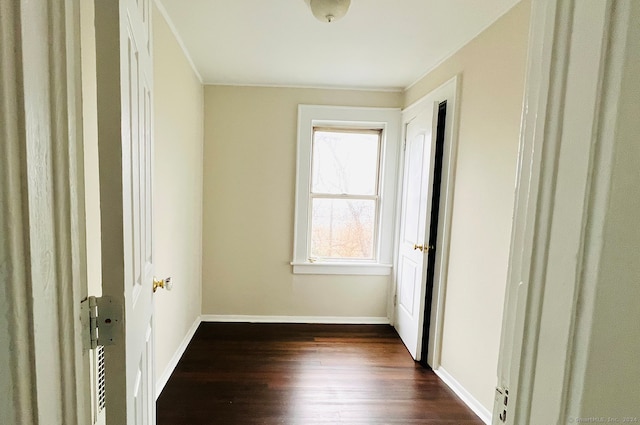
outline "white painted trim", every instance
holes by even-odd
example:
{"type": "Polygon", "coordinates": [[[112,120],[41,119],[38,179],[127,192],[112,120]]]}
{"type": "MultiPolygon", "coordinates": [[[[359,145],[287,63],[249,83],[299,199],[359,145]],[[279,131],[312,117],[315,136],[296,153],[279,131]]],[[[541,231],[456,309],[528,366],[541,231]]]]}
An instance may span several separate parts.
{"type": "Polygon", "coordinates": [[[433,370],[436,375],[467,405],[485,424],[491,424],[492,420],[492,413],[485,407],[461,384],[450,374],[442,367],[437,368],[433,370]]]}
{"type": "MultiPolygon", "coordinates": [[[[406,131],[406,124],[413,119],[420,109],[430,102],[447,100],[447,112],[442,172],[439,223],[434,279],[430,328],[431,343],[427,358],[428,364],[435,369],[439,368],[444,322],[444,310],[449,257],[449,249],[453,211],[453,201],[458,144],[458,119],[460,107],[460,92],[458,88],[461,78],[458,74],[404,109],[402,113],[403,131],[406,131]]],[[[399,251],[399,241],[401,209],[402,178],[398,177],[398,199],[396,205],[396,237],[394,249],[394,274],[391,282],[392,288],[389,292],[390,300],[390,314],[395,324],[396,310],[392,300],[397,292],[397,267],[399,251]]],[[[404,158],[404,152],[400,152],[398,176],[403,176],[404,158]]],[[[424,306],[422,304],[421,311],[419,342],[422,338],[422,329],[424,306]]],[[[424,355],[419,348],[419,359],[424,355]]],[[[427,233],[430,227],[426,226],[427,233]]]]}
{"type": "Polygon", "coordinates": [[[177,29],[175,25],[170,17],[168,12],[160,0],[154,0],[155,5],[169,27],[177,42],[182,50],[184,55],[191,67],[194,73],[201,84],[204,84],[203,79],[196,66],[177,29]]]}
{"type": "Polygon", "coordinates": [[[201,322],[260,323],[283,323],[320,324],[389,324],[388,317],[361,317],[339,316],[281,316],[259,315],[201,315],[201,322]]]}
{"type": "Polygon", "coordinates": [[[172,374],[175,369],[198,328],[202,320],[199,315],[194,321],[194,322],[185,335],[182,341],[177,348],[173,356],[160,376],[156,381],[156,387],[155,400],[157,400],[162,392],[172,374]]]}
{"type": "Polygon", "coordinates": [[[435,265],[436,269],[434,279],[432,315],[430,332],[434,343],[433,347],[427,355],[432,367],[438,368],[440,364],[441,349],[444,330],[444,318],[446,287],[448,276],[448,271],[452,225],[454,197],[458,144],[458,120],[460,109],[460,92],[458,88],[461,77],[457,76],[450,81],[452,93],[448,99],[444,156],[441,184],[444,184],[441,193],[439,221],[438,254],[435,265]]]}
{"type": "Polygon", "coordinates": [[[407,91],[417,84],[428,75],[434,71],[443,64],[450,59],[466,46],[471,43],[494,24],[515,7],[519,3],[517,3],[510,6],[496,17],[493,21],[490,22],[479,30],[472,38],[468,39],[459,45],[455,48],[454,48],[434,65],[429,68],[424,72],[420,76],[402,90],[405,92],[407,91]]]}
{"type": "Polygon", "coordinates": [[[0,406],[3,423],[89,423],[90,415],[88,351],[84,350],[80,303],[87,293],[84,222],[80,69],[79,2],[75,0],[53,2],[20,0],[0,3],[0,98],[0,227],[2,234],[0,238],[0,342],[0,392],[3,396],[0,406]]]}
{"type": "MultiPolygon", "coordinates": [[[[523,341],[525,337],[525,315],[532,315],[524,312],[531,307],[526,306],[531,297],[528,277],[532,271],[534,260],[534,243],[536,233],[547,234],[543,231],[535,229],[538,212],[538,205],[541,201],[543,140],[550,101],[550,91],[552,75],[557,78],[552,62],[552,56],[554,45],[557,5],[544,1],[533,1],[529,34],[528,60],[525,92],[520,133],[520,141],[511,243],[498,364],[498,376],[497,385],[509,389],[511,414],[507,415],[508,424],[516,424],[515,417],[521,415],[519,420],[527,422],[530,389],[524,388],[521,395],[518,388],[522,380],[529,379],[529,386],[533,380],[533,372],[523,357],[523,341]]],[[[494,406],[494,413],[500,412],[502,408],[497,402],[494,406]]],[[[564,54],[558,54],[559,60],[563,61],[564,54]]]]}
{"type": "Polygon", "coordinates": [[[23,99],[23,88],[18,83],[22,77],[21,63],[22,46],[20,40],[21,18],[18,7],[8,3],[0,3],[0,65],[3,77],[0,81],[0,90],[3,100],[0,104],[0,196],[0,224],[2,231],[0,242],[0,275],[2,279],[0,286],[0,337],[0,362],[4,365],[0,370],[0,392],[4,395],[0,400],[0,410],[5,421],[9,423],[36,423],[36,392],[32,388],[35,373],[32,367],[33,363],[29,303],[31,284],[28,275],[29,235],[27,215],[27,196],[20,184],[27,174],[21,159],[26,149],[24,118],[26,105],[23,99]]]}
{"type": "Polygon", "coordinates": [[[382,276],[391,274],[392,264],[380,264],[376,263],[368,264],[363,263],[359,264],[321,262],[309,263],[291,263],[294,274],[317,274],[340,275],[378,275],[382,276]]]}
{"type": "Polygon", "coordinates": [[[342,86],[320,85],[298,85],[276,84],[243,83],[227,83],[208,81],[204,85],[227,87],[237,87],[260,88],[302,89],[325,90],[354,91],[379,92],[392,93],[403,93],[405,89],[394,87],[354,87],[342,86]]]}
{"type": "MultiPolygon", "coordinates": [[[[299,265],[308,263],[308,246],[310,238],[309,226],[310,216],[309,206],[311,174],[311,150],[313,127],[317,125],[343,125],[358,128],[383,128],[381,152],[381,177],[379,193],[380,199],[379,210],[377,244],[376,248],[377,258],[373,263],[379,265],[390,264],[393,260],[393,250],[397,168],[397,160],[400,149],[400,108],[355,107],[316,105],[298,105],[298,114],[295,201],[293,258],[292,264],[299,265]]],[[[369,265],[371,261],[362,261],[362,265],[369,265]]]]}

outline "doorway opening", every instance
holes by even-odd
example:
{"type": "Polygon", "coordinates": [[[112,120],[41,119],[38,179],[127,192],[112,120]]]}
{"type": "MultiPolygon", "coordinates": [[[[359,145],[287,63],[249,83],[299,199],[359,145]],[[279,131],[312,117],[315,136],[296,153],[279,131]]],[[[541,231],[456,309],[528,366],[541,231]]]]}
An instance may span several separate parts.
{"type": "MultiPolygon", "coordinates": [[[[433,248],[428,251],[424,315],[423,326],[422,349],[422,353],[427,353],[429,348],[431,319],[433,299],[434,278],[436,263],[436,257],[440,203],[444,151],[445,131],[447,108],[447,102],[446,100],[438,104],[438,109],[435,146],[434,168],[432,182],[431,210],[428,242],[429,246],[433,248]]],[[[421,356],[420,363],[425,367],[431,367],[428,363],[427,356],[421,356]]]]}

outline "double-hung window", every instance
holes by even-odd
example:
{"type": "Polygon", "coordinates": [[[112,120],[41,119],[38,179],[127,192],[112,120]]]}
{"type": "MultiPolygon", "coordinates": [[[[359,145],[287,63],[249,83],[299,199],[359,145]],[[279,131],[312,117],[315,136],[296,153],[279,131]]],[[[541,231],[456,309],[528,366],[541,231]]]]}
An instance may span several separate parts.
{"type": "Polygon", "coordinates": [[[294,273],[329,274],[389,274],[392,262],[393,228],[393,214],[395,196],[399,111],[395,109],[371,108],[354,108],[300,105],[299,121],[295,233],[293,267],[294,273]]]}
{"type": "Polygon", "coordinates": [[[310,238],[308,257],[310,261],[325,260],[375,260],[377,252],[377,227],[379,212],[379,164],[382,129],[325,128],[314,127],[312,139],[312,159],[309,226],[310,238]]]}

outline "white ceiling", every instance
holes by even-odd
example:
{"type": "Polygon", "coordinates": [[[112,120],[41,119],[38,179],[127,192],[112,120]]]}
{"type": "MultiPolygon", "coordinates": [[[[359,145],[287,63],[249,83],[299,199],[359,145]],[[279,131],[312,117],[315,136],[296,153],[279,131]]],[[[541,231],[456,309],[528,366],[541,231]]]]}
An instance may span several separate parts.
{"type": "Polygon", "coordinates": [[[209,84],[269,85],[396,89],[406,88],[485,29],[520,0],[352,0],[348,14],[341,20],[330,24],[319,22],[313,16],[305,0],[158,0],[165,13],[204,82],[209,84]]]}

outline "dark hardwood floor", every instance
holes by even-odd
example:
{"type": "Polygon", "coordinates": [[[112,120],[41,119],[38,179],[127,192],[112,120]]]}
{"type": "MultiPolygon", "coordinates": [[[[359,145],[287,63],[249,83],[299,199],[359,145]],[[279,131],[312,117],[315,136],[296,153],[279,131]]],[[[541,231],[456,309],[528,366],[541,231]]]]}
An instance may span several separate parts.
{"type": "Polygon", "coordinates": [[[392,327],[384,325],[330,325],[202,323],[158,400],[157,407],[157,425],[242,424],[287,424],[304,425],[327,424],[372,425],[387,424],[446,424],[467,425],[483,423],[433,373],[413,361],[392,327]]]}

